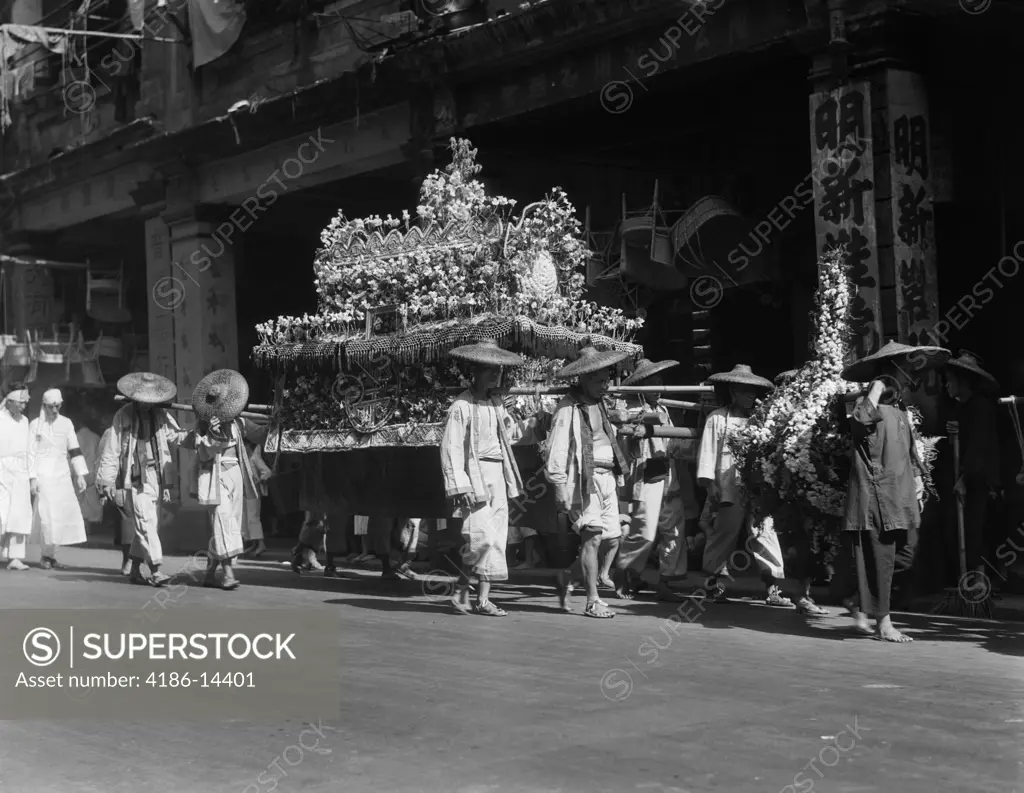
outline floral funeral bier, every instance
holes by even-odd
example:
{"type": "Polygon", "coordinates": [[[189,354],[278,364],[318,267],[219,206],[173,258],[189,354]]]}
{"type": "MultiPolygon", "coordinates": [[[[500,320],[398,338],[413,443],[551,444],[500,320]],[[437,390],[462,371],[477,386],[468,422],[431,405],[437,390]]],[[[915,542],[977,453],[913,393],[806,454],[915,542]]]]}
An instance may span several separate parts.
{"type": "MultiPolygon", "coordinates": [[[[637,359],[642,349],[628,340],[640,321],[584,299],[584,267],[589,256],[573,206],[560,188],[517,214],[514,200],[488,195],[477,178],[476,152],[466,140],[452,140],[453,163],[423,181],[415,221],[404,211],[401,219],[374,217],[350,220],[340,213],[322,234],[322,245],[315,262],[319,309],[317,315],[280,318],[257,327],[261,341],[253,353],[257,364],[271,371],[276,383],[275,427],[268,438],[267,452],[317,453],[323,478],[354,511],[369,515],[386,493],[397,514],[444,515],[444,503],[437,449],[451,401],[466,386],[465,374],[447,353],[454,348],[489,338],[526,358],[526,365],[509,372],[512,385],[544,383],[580,350],[588,336],[597,347],[625,351],[637,359]]],[[[512,410],[526,416],[537,409],[535,398],[518,398],[512,410]]]]}
{"type": "MultiPolygon", "coordinates": [[[[846,407],[854,405],[848,396],[863,391],[864,385],[843,381],[844,356],[850,345],[850,306],[853,288],[848,277],[845,250],[837,249],[826,254],[819,263],[819,278],[814,319],[814,342],[810,360],[755,408],[746,427],[731,440],[746,482],[752,483],[753,508],[782,534],[793,531],[807,531],[812,553],[819,566],[819,575],[827,575],[838,552],[839,528],[845,504],[851,447],[851,430],[846,407]]],[[[921,414],[914,408],[910,408],[918,450],[927,470],[918,490],[932,492],[930,471],[934,463],[938,438],[920,437],[921,414]]]]}

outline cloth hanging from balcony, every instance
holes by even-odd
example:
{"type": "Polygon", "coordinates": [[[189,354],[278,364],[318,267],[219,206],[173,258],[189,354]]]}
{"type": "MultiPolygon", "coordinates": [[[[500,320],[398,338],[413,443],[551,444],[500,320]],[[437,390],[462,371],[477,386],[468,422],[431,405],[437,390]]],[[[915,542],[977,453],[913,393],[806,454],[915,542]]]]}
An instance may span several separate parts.
{"type": "Polygon", "coordinates": [[[26,79],[34,80],[35,62],[19,63],[20,57],[25,49],[32,44],[39,44],[55,54],[65,55],[67,48],[67,36],[51,32],[37,26],[5,24],[0,26],[0,131],[5,131],[11,125],[10,106],[11,98],[17,96],[21,88],[27,89],[26,79]],[[26,69],[32,69],[32,78],[25,78],[26,69]],[[14,64],[13,68],[8,65],[13,58],[14,64]]]}
{"type": "Polygon", "coordinates": [[[196,69],[222,56],[232,47],[239,37],[246,18],[244,6],[232,0],[189,0],[189,19],[193,50],[193,69],[196,69]]]}

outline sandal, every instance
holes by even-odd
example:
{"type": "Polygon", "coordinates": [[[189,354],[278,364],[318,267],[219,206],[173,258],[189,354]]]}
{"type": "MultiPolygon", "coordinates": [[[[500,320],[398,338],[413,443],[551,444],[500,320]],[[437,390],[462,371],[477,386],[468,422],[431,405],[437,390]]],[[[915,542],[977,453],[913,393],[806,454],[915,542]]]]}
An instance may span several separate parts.
{"type": "Polygon", "coordinates": [[[782,595],[781,589],[778,585],[773,585],[768,588],[768,593],[765,600],[766,605],[780,607],[789,607],[793,606],[792,600],[782,595]]]}
{"type": "Polygon", "coordinates": [[[472,610],[468,604],[455,597],[453,597],[449,602],[453,612],[458,615],[470,614],[472,610]]]}
{"type": "Polygon", "coordinates": [[[809,616],[828,616],[829,612],[822,607],[817,605],[810,597],[800,598],[796,605],[797,613],[809,616]]]}
{"type": "Polygon", "coordinates": [[[472,613],[479,615],[497,617],[502,617],[507,616],[507,612],[496,606],[490,601],[476,603],[472,609],[472,613]]]}
{"type": "Polygon", "coordinates": [[[607,606],[598,601],[589,601],[586,606],[584,612],[584,616],[600,619],[609,619],[614,618],[615,614],[609,610],[607,606]]]}

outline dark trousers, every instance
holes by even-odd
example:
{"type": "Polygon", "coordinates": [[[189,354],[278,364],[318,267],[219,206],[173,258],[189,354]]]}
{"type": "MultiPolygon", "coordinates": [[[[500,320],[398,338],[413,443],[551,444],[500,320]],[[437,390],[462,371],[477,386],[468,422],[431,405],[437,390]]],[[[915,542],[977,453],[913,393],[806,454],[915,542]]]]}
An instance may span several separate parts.
{"type": "Polygon", "coordinates": [[[916,531],[897,530],[879,532],[873,528],[860,531],[844,531],[841,538],[842,550],[836,573],[835,594],[845,600],[859,592],[861,611],[880,619],[889,615],[894,572],[903,572],[912,568],[916,543],[916,531]]]}
{"type": "MultiPolygon", "coordinates": [[[[967,569],[971,570],[983,564],[983,557],[992,562],[993,550],[990,546],[989,540],[991,532],[988,527],[988,521],[990,510],[989,487],[984,481],[976,482],[967,481],[963,510],[967,569]]],[[[957,560],[959,552],[958,537],[955,544],[957,560]]]]}

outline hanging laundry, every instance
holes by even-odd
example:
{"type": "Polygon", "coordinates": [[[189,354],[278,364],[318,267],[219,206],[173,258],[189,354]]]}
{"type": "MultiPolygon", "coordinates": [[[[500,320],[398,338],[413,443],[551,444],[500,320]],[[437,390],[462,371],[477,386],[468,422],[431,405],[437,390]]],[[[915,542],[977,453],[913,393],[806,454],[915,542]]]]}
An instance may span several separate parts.
{"type": "Polygon", "coordinates": [[[18,64],[19,56],[29,44],[39,44],[54,53],[64,55],[67,51],[67,34],[51,33],[38,26],[6,24],[0,26],[0,131],[5,131],[12,123],[10,112],[10,100],[22,91],[31,90],[26,87],[30,79],[34,85],[34,63],[18,64]],[[12,59],[15,65],[13,69],[8,65],[12,59]],[[25,71],[26,67],[30,68],[30,77],[25,71]]]}
{"type": "Polygon", "coordinates": [[[193,69],[198,68],[222,56],[232,47],[239,37],[246,18],[244,7],[233,0],[189,0],[189,18],[193,48],[193,69]]]}

